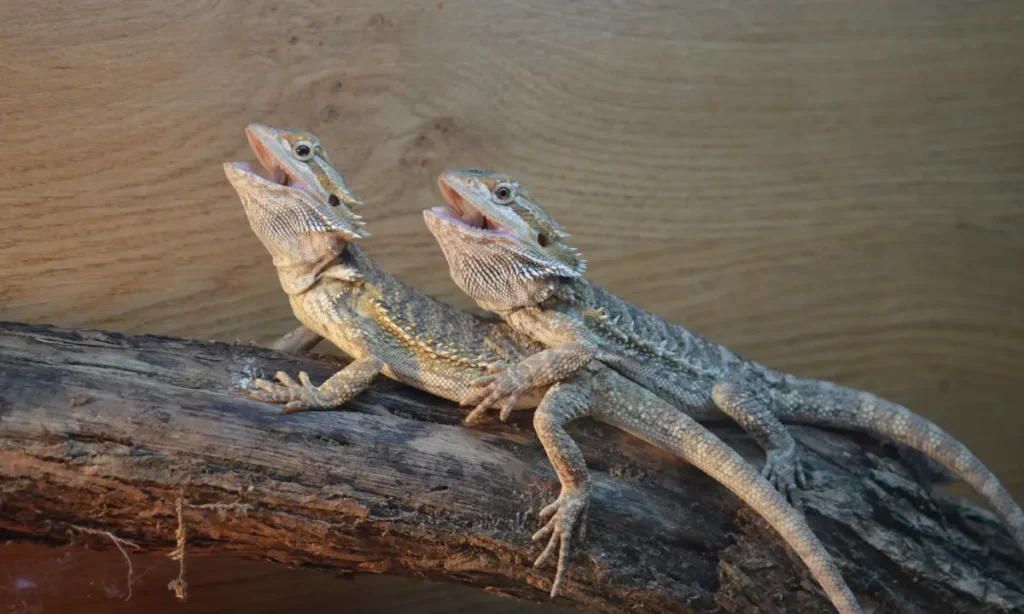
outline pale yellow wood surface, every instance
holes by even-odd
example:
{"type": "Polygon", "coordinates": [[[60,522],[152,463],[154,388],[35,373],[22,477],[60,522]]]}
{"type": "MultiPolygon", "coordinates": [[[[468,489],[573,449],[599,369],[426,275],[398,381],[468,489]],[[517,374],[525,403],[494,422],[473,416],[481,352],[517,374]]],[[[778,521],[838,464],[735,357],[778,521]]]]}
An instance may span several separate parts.
{"type": "Polygon", "coordinates": [[[590,263],[591,276],[619,294],[773,366],[871,389],[933,418],[969,444],[1023,499],[1024,344],[1024,22],[1019,1],[951,2],[869,0],[736,2],[548,1],[118,1],[42,2],[3,2],[0,12],[0,318],[222,339],[267,340],[294,326],[270,263],[219,168],[224,159],[251,159],[241,129],[254,119],[318,132],[366,206],[371,254],[409,283],[464,305],[418,212],[439,200],[432,179],[443,166],[485,166],[516,172],[571,232],[590,263]]]}

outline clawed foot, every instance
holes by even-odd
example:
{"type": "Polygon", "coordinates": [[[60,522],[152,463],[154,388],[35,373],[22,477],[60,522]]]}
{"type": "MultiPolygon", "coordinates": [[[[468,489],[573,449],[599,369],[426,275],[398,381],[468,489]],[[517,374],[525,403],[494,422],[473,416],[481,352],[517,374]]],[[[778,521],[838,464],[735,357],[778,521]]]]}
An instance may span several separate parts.
{"type": "Polygon", "coordinates": [[[780,491],[793,506],[799,510],[802,506],[800,491],[808,486],[808,481],[802,464],[794,450],[776,450],[767,451],[766,461],[762,470],[762,476],[770,482],[776,489],[780,491]]]}
{"type": "Polygon", "coordinates": [[[287,403],[281,413],[291,413],[309,410],[328,409],[335,405],[321,394],[316,386],[312,384],[306,372],[299,372],[299,382],[295,381],[283,371],[278,371],[275,376],[277,383],[258,378],[252,382],[256,389],[250,388],[245,391],[248,396],[265,402],[276,403],[287,403]]]}
{"type": "Polygon", "coordinates": [[[469,405],[476,404],[476,408],[466,417],[466,423],[472,423],[482,419],[484,413],[491,407],[500,404],[500,421],[507,421],[521,395],[528,391],[531,387],[525,375],[519,365],[508,366],[502,363],[495,363],[488,366],[489,375],[481,377],[473,381],[470,385],[478,389],[469,393],[463,401],[463,405],[469,405]]]}
{"type": "Polygon", "coordinates": [[[589,504],[589,492],[581,491],[568,491],[564,489],[556,501],[542,509],[540,513],[541,520],[551,515],[551,519],[531,537],[535,542],[545,538],[549,539],[547,546],[534,562],[535,568],[551,561],[557,548],[558,556],[555,576],[550,595],[552,599],[556,597],[564,577],[568,560],[570,543],[575,532],[581,542],[584,537],[587,511],[589,504]]]}

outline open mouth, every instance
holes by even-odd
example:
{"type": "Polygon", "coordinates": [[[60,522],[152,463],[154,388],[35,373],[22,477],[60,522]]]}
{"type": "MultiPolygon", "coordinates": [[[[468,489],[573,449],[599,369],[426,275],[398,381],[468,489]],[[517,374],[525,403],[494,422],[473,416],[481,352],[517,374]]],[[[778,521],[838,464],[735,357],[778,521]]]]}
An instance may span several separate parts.
{"type": "Polygon", "coordinates": [[[230,164],[236,169],[267,183],[299,191],[312,197],[312,193],[300,182],[293,181],[290,177],[284,170],[277,167],[272,171],[265,168],[256,167],[246,162],[231,162],[230,164]]]}
{"type": "Polygon", "coordinates": [[[289,178],[283,166],[279,164],[277,159],[263,144],[257,136],[247,129],[246,136],[251,148],[256,155],[266,173],[258,173],[265,179],[281,185],[289,186],[289,178]]]}
{"type": "Polygon", "coordinates": [[[260,140],[257,136],[247,130],[246,137],[262,168],[256,168],[252,165],[242,162],[233,163],[235,167],[268,182],[281,186],[299,190],[313,196],[313,191],[303,182],[287,172],[286,167],[280,163],[276,157],[260,140]]]}
{"type": "Polygon", "coordinates": [[[436,207],[429,210],[434,214],[443,219],[456,223],[465,228],[480,232],[487,235],[503,235],[515,238],[513,232],[485,215],[448,183],[442,179],[438,183],[443,196],[448,205],[447,207],[436,207]]]}

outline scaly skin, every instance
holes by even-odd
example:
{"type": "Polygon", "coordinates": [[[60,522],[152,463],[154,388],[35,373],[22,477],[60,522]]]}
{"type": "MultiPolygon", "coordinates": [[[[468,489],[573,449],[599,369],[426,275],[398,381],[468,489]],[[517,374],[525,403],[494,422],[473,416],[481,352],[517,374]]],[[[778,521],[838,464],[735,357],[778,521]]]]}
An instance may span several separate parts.
{"type": "MultiPolygon", "coordinates": [[[[300,181],[288,171],[292,160],[261,158],[270,171],[283,170],[285,185],[256,176],[244,163],[225,164],[225,172],[244,205],[252,229],[272,255],[283,288],[288,293],[294,313],[309,330],[332,341],[353,358],[351,363],[318,387],[302,372],[297,380],[278,372],[276,383],[258,380],[247,394],[269,402],[286,403],[284,412],[336,408],[354,397],[381,374],[456,402],[473,392],[473,382],[487,375],[489,365],[519,362],[544,348],[498,320],[472,315],[418,293],[374,265],[354,242],[363,234],[342,205],[330,206],[319,185],[300,181]]],[[[767,520],[804,561],[840,612],[861,612],[833,560],[801,516],[751,465],[707,430],[657,397],[596,361],[563,382],[528,392],[502,410],[535,408],[534,426],[563,486],[558,499],[540,512],[547,522],[533,537],[548,543],[534,565],[558,561],[551,596],[557,595],[565,575],[572,537],[582,533],[593,487],[581,452],[564,427],[583,415],[610,423],[686,459],[726,486],[767,520]]],[[[249,132],[274,137],[273,128],[263,126],[249,132]]]]}
{"type": "MultiPolygon", "coordinates": [[[[362,228],[361,217],[351,212],[352,208],[364,204],[351,194],[343,178],[334,167],[316,135],[303,131],[279,128],[253,122],[246,127],[245,133],[250,146],[273,180],[279,183],[283,181],[294,184],[316,195],[332,206],[346,205],[338,210],[354,231],[363,237],[369,236],[362,228]]],[[[270,344],[273,349],[288,352],[301,352],[310,350],[321,341],[323,337],[301,325],[270,344]]]]}
{"type": "Polygon", "coordinates": [[[568,235],[510,176],[478,170],[445,171],[438,180],[441,190],[452,209],[438,208],[425,212],[425,220],[446,255],[454,281],[484,308],[497,313],[517,330],[550,348],[514,365],[495,365],[491,374],[475,382],[479,389],[466,403],[513,403],[524,390],[559,382],[596,358],[689,415],[702,420],[728,415],[756,437],[768,453],[763,473],[793,500],[804,479],[794,442],[782,423],[800,423],[861,431],[908,445],[944,465],[985,497],[1003,518],[1019,547],[1024,551],[1024,514],[996,477],[961,443],[934,424],[899,405],[866,392],[777,372],[741,357],[726,348],[641,309],[583,279],[584,263],[576,251],[562,243],[568,235]]]}

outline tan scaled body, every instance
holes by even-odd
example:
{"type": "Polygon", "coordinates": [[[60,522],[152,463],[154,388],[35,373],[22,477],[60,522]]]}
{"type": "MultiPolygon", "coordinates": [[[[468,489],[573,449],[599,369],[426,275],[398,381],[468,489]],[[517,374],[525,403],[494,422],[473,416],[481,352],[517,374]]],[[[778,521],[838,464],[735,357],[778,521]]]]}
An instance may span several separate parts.
{"type": "Polygon", "coordinates": [[[768,452],[763,473],[793,500],[804,478],[796,451],[796,443],[782,423],[799,423],[860,431],[902,443],[939,462],[982,494],[1003,517],[1019,547],[1024,551],[1024,513],[995,476],[970,450],[935,424],[897,404],[867,392],[774,371],[625,301],[584,278],[582,258],[562,241],[569,236],[519,184],[506,175],[479,170],[446,171],[438,181],[451,209],[439,208],[425,212],[425,221],[443,249],[455,282],[484,308],[496,312],[517,330],[550,348],[515,365],[502,365],[476,383],[480,391],[469,400],[480,402],[480,410],[494,403],[515,404],[519,394],[528,389],[561,381],[596,358],[693,418],[700,419],[729,416],[750,432],[768,452]]]}
{"type": "MultiPolygon", "coordinates": [[[[285,412],[338,407],[355,396],[381,374],[458,402],[472,392],[472,383],[487,375],[490,363],[509,364],[524,360],[544,348],[501,322],[471,315],[421,294],[375,266],[354,243],[365,234],[345,203],[356,199],[336,195],[341,176],[322,183],[306,182],[292,167],[306,162],[292,152],[298,142],[308,143],[314,136],[255,124],[247,130],[261,161],[275,179],[264,179],[241,163],[225,164],[225,172],[242,201],[253,230],[271,254],[296,316],[311,332],[330,339],[355,360],[317,388],[301,373],[298,382],[279,372],[276,383],[258,380],[249,394],[265,401],[287,403],[285,412]]],[[[536,407],[533,424],[563,486],[559,498],[540,513],[550,520],[533,537],[549,541],[535,564],[558,560],[552,595],[556,595],[564,578],[571,537],[582,530],[593,487],[581,452],[564,427],[569,422],[585,415],[610,423],[684,458],[722,483],[767,520],[804,561],[840,612],[861,612],[833,560],[801,516],[757,471],[714,435],[655,396],[596,361],[558,384],[536,388],[516,401],[514,408],[536,407]],[[651,423],[643,417],[662,414],[663,419],[651,423]]],[[[307,342],[312,335],[299,333],[307,342]]]]}

